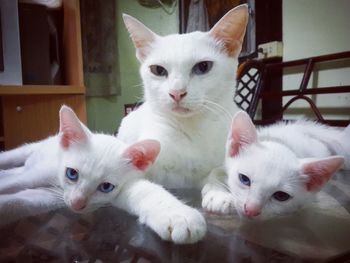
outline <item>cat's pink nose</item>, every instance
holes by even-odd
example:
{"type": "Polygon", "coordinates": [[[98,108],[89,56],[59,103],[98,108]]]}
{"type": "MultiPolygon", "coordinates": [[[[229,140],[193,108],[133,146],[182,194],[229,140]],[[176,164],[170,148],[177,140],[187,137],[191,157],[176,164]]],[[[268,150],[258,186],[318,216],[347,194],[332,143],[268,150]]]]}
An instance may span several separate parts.
{"type": "Polygon", "coordinates": [[[251,218],[259,216],[261,213],[261,208],[257,206],[251,205],[249,205],[245,204],[244,207],[244,215],[248,217],[249,218],[251,218]]]}
{"type": "Polygon", "coordinates": [[[174,101],[178,103],[179,102],[187,95],[187,92],[183,90],[171,90],[169,93],[169,95],[174,101]]]}
{"type": "Polygon", "coordinates": [[[87,202],[87,198],[85,197],[77,197],[79,198],[72,199],[71,202],[71,206],[73,209],[78,211],[84,209],[86,206],[87,202]]]}

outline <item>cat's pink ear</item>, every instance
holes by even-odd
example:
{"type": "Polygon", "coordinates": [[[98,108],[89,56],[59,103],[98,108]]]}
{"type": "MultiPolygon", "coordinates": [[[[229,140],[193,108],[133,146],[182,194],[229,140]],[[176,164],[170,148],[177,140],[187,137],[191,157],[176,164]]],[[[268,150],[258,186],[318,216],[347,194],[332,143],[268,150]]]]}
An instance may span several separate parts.
{"type": "Polygon", "coordinates": [[[237,155],[243,148],[256,142],[257,140],[257,132],[255,127],[249,115],[244,111],[240,111],[235,114],[232,122],[231,129],[228,140],[228,150],[229,156],[233,157],[237,155]]]}
{"type": "Polygon", "coordinates": [[[124,156],[128,159],[130,159],[131,163],[139,170],[144,171],[151,165],[154,163],[160,151],[160,144],[158,141],[154,140],[144,140],[139,142],[138,142],[128,147],[125,151],[123,155],[124,156]]]}
{"type": "Polygon", "coordinates": [[[244,37],[246,31],[249,15],[248,11],[248,7],[245,3],[244,5],[240,5],[231,10],[222,17],[214,26],[209,32],[210,35],[220,42],[224,44],[226,50],[229,55],[237,58],[241,50],[244,37]]]}
{"type": "Polygon", "coordinates": [[[65,106],[62,106],[59,112],[60,120],[60,130],[59,130],[61,135],[60,139],[60,143],[63,148],[69,148],[71,144],[75,142],[82,143],[86,142],[88,138],[88,129],[83,127],[80,121],[72,109],[67,106],[63,105],[65,106]]]}
{"type": "Polygon", "coordinates": [[[157,36],[157,35],[148,28],[142,23],[133,17],[126,14],[123,14],[123,19],[126,27],[128,31],[136,49],[136,57],[141,61],[143,61],[150,51],[152,43],[154,42],[157,36]]]}
{"type": "Polygon", "coordinates": [[[344,158],[341,156],[332,156],[327,158],[317,159],[301,159],[301,173],[307,176],[306,187],[307,191],[317,191],[343,166],[344,162],[344,158]]]}

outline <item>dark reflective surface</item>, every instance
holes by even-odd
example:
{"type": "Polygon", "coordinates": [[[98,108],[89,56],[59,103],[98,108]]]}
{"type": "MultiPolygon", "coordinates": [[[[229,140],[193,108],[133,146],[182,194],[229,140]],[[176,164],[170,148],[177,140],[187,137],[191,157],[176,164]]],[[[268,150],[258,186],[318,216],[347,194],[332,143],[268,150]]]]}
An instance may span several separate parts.
{"type": "MultiPolygon", "coordinates": [[[[221,217],[206,215],[208,224],[208,233],[204,240],[194,245],[176,245],[160,240],[156,234],[138,223],[136,218],[112,207],[100,209],[91,214],[82,216],[63,209],[38,216],[27,218],[0,229],[0,262],[7,262],[184,262],[325,262],[350,262],[350,229],[350,173],[342,173],[329,183],[324,192],[320,203],[296,215],[262,222],[242,223],[237,217],[221,217]]],[[[199,203],[199,192],[188,191],[177,191],[176,194],[197,207],[199,203]]]]}

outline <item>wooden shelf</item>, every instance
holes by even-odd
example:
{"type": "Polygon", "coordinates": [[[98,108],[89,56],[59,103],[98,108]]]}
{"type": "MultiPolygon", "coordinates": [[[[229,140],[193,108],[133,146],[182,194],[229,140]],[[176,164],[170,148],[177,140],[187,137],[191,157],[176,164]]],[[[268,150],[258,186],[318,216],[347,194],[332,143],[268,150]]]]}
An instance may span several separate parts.
{"type": "Polygon", "coordinates": [[[0,96],[7,95],[34,95],[55,94],[85,94],[85,87],[83,86],[67,85],[35,85],[13,86],[4,86],[0,85],[0,96]]]}
{"type": "Polygon", "coordinates": [[[63,8],[62,12],[63,16],[62,55],[62,73],[64,77],[65,85],[0,85],[0,122],[0,141],[5,150],[11,149],[25,143],[31,142],[43,139],[50,135],[57,133],[59,127],[58,114],[60,107],[64,104],[71,107],[83,123],[87,122],[86,113],[86,100],[85,95],[86,91],[84,83],[81,41],[80,24],[80,15],[79,0],[63,0],[63,8]]]}

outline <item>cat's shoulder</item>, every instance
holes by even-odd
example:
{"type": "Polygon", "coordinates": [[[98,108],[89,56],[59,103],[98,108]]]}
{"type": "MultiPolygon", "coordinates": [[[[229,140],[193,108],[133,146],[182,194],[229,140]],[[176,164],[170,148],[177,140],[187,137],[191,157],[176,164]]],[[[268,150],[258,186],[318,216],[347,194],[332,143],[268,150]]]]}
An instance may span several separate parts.
{"type": "Polygon", "coordinates": [[[140,125],[140,122],[143,122],[151,113],[148,105],[146,104],[148,103],[145,103],[141,105],[136,109],[132,111],[122,119],[121,126],[121,127],[127,125],[140,125]]]}
{"type": "Polygon", "coordinates": [[[140,128],[147,119],[149,119],[150,111],[148,105],[144,103],[136,109],[132,111],[126,116],[122,119],[118,132],[117,137],[121,140],[125,142],[134,141],[138,139],[138,134],[141,129],[140,128]]]}

